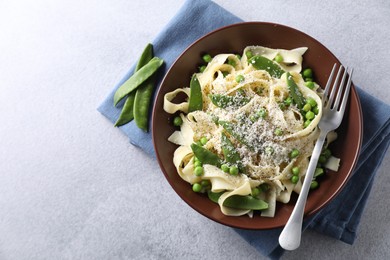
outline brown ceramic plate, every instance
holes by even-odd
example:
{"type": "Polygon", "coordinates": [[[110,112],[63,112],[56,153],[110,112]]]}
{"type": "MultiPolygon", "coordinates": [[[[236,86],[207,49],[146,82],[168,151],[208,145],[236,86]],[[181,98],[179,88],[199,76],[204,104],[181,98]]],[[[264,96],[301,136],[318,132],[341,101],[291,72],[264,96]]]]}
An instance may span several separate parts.
{"type": "MultiPolygon", "coordinates": [[[[275,218],[260,217],[257,213],[252,219],[247,216],[233,217],[222,215],[218,205],[210,201],[205,195],[192,192],[191,185],[182,180],[177,173],[172,161],[174,150],[178,147],[166,140],[175,130],[171,122],[172,116],[163,110],[163,100],[164,94],[178,88],[189,85],[190,78],[202,62],[201,57],[205,52],[214,55],[222,53],[241,53],[246,46],[257,45],[275,48],[291,49],[305,46],[309,49],[304,55],[303,68],[311,67],[315,73],[315,79],[321,86],[325,86],[328,77],[334,63],[340,64],[339,60],[322,44],[310,36],[293,28],[278,24],[258,22],[249,22],[236,24],[218,29],[202,37],[186,49],[170,68],[164,79],[158,92],[154,106],[152,122],[152,129],[153,141],[158,161],[163,172],[168,181],[177,194],[189,205],[203,215],[215,221],[232,227],[257,230],[274,228],[284,226],[293,209],[297,195],[287,204],[278,203],[275,218]]],[[[331,172],[322,180],[318,189],[311,192],[308,199],[305,211],[305,217],[313,214],[330,202],[341,190],[349,178],[358,158],[362,137],[362,116],[360,103],[356,90],[352,87],[349,104],[342,124],[337,131],[340,136],[331,148],[335,156],[341,158],[341,167],[337,173],[331,172]]]]}

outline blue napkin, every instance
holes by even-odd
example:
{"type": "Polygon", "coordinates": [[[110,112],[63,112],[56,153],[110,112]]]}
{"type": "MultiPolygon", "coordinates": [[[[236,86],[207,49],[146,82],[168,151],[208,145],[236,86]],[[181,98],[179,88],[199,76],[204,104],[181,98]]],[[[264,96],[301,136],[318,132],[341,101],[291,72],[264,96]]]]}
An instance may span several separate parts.
{"type": "MultiPolygon", "coordinates": [[[[318,213],[305,220],[303,229],[310,228],[350,244],[354,242],[358,225],[373,183],[376,172],[382,161],[390,142],[390,107],[386,104],[357,88],[362,106],[364,122],[364,134],[361,152],[358,164],[353,175],[345,187],[335,199],[318,213]]],[[[178,56],[193,42],[202,36],[220,27],[243,21],[210,0],[187,0],[177,14],[160,33],[153,42],[155,55],[163,59],[165,63],[164,72],[170,67],[178,56]]],[[[275,229],[263,231],[255,231],[235,229],[237,233],[264,255],[277,260],[285,251],[278,245],[278,239],[281,229],[275,229]]],[[[130,138],[130,142],[155,158],[151,135],[138,129],[134,121],[119,128],[130,138]]],[[[113,106],[113,96],[117,88],[134,72],[135,64],[115,87],[112,91],[97,109],[113,123],[118,119],[122,107],[117,108],[113,106]]]]}

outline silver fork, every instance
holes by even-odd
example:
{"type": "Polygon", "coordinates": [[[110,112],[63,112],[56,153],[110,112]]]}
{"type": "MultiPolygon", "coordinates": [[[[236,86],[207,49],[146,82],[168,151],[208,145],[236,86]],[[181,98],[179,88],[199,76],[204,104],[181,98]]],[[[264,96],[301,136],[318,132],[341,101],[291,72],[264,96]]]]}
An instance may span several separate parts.
{"type": "Polygon", "coordinates": [[[335,63],[330,75],[324,92],[323,105],[323,113],[320,122],[319,121],[320,134],[313,151],[305,177],[300,194],[292,213],[287,223],[279,237],[279,243],[281,247],[287,250],[294,250],[299,247],[301,239],[303,216],[306,202],[314,172],[326,137],[329,132],[338,128],[342,120],[348,99],[351,85],[351,80],[353,69],[351,69],[349,75],[347,83],[346,82],[348,71],[341,66],[338,71],[337,75],[330,93],[330,88],[337,67],[335,63]],[[339,84],[340,78],[341,76],[341,81],[339,84]]]}

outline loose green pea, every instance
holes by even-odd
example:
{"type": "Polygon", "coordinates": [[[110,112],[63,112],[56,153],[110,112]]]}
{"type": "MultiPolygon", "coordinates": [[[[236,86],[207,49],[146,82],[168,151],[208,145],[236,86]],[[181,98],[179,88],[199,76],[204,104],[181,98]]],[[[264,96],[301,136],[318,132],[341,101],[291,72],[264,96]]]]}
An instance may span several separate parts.
{"type": "Polygon", "coordinates": [[[203,167],[201,166],[197,166],[196,168],[195,166],[194,173],[196,176],[201,176],[203,173],[203,167]]]}
{"type": "Polygon", "coordinates": [[[290,153],[290,158],[294,158],[298,157],[300,153],[299,150],[294,148],[290,153]]]}
{"type": "Polygon", "coordinates": [[[280,136],[284,133],[283,132],[280,128],[276,128],[274,132],[275,135],[280,136]]]}
{"type": "Polygon", "coordinates": [[[228,64],[234,67],[236,66],[236,62],[232,59],[228,59],[228,64]]]}
{"type": "Polygon", "coordinates": [[[200,186],[206,187],[210,185],[212,183],[208,180],[202,180],[200,184],[202,185],[200,186]]]}
{"type": "Polygon", "coordinates": [[[324,155],[320,155],[318,161],[321,165],[322,164],[326,163],[327,159],[324,155]]]}
{"type": "Polygon", "coordinates": [[[258,112],[256,114],[260,117],[264,119],[265,117],[266,119],[267,114],[267,110],[264,108],[260,108],[258,112]]]}
{"type": "Polygon", "coordinates": [[[315,106],[312,110],[315,115],[317,115],[319,113],[319,109],[317,105],[316,108],[315,106]]]}
{"type": "Polygon", "coordinates": [[[194,183],[192,187],[192,190],[195,192],[201,192],[202,188],[201,184],[197,183],[194,183]]]}
{"type": "Polygon", "coordinates": [[[292,101],[292,98],[291,97],[287,97],[284,101],[284,105],[285,103],[287,106],[291,105],[292,101]]]}
{"type": "Polygon", "coordinates": [[[303,111],[307,112],[311,110],[312,108],[310,104],[306,103],[303,107],[303,111]]]}
{"type": "Polygon", "coordinates": [[[210,54],[206,54],[204,55],[203,55],[202,59],[206,62],[208,63],[209,62],[213,59],[212,58],[210,54]]]}
{"type": "Polygon", "coordinates": [[[292,170],[293,175],[299,175],[300,171],[300,168],[298,167],[293,167],[292,170]]]}
{"type": "Polygon", "coordinates": [[[314,86],[314,82],[310,81],[306,81],[308,82],[305,82],[306,87],[308,87],[310,89],[314,89],[315,85],[314,86]]]}
{"type": "Polygon", "coordinates": [[[284,60],[282,55],[278,54],[277,54],[274,59],[275,61],[279,63],[283,62],[283,60],[284,60]]]}
{"type": "Polygon", "coordinates": [[[291,182],[295,184],[298,183],[299,179],[299,176],[295,175],[293,175],[290,180],[291,180],[291,182]]]}
{"type": "Polygon", "coordinates": [[[229,170],[229,173],[232,175],[237,175],[239,171],[238,167],[236,166],[231,166],[229,170]]]}
{"type": "Polygon", "coordinates": [[[312,69],[308,68],[304,70],[303,73],[303,77],[306,78],[313,78],[313,73],[312,69]]]}
{"type": "Polygon", "coordinates": [[[230,172],[229,171],[229,166],[225,164],[222,164],[221,166],[221,170],[226,173],[230,172]]]}
{"type": "Polygon", "coordinates": [[[305,82],[312,82],[314,80],[311,78],[305,78],[305,80],[304,78],[305,82]]]}
{"type": "Polygon", "coordinates": [[[306,111],[305,117],[306,119],[311,120],[315,117],[315,116],[314,112],[310,111],[308,111],[307,113],[306,111]]]}
{"type": "Polygon", "coordinates": [[[310,104],[312,108],[316,107],[317,106],[317,102],[312,98],[308,98],[306,101],[306,103],[310,104]]]}
{"type": "Polygon", "coordinates": [[[259,195],[260,194],[260,190],[257,188],[253,188],[251,193],[253,197],[255,197],[259,195]]]}
{"type": "Polygon", "coordinates": [[[308,127],[310,125],[311,121],[312,120],[306,120],[304,123],[304,128],[308,127]]]}
{"type": "Polygon", "coordinates": [[[204,145],[208,142],[208,141],[207,137],[202,137],[200,140],[201,144],[204,145]]]}
{"type": "Polygon", "coordinates": [[[247,57],[247,59],[249,59],[253,57],[253,53],[250,51],[246,51],[245,54],[247,57]]]}
{"type": "Polygon", "coordinates": [[[194,163],[194,167],[197,167],[202,166],[202,163],[199,161],[195,161],[194,163]]]}
{"type": "Polygon", "coordinates": [[[202,72],[204,72],[205,68],[206,70],[206,65],[203,65],[199,67],[199,71],[202,72]]]}
{"type": "Polygon", "coordinates": [[[173,121],[174,126],[181,126],[183,122],[182,118],[180,116],[176,116],[173,121]]]}
{"type": "Polygon", "coordinates": [[[237,83],[240,83],[244,81],[245,79],[243,75],[237,75],[235,79],[237,83]]]}
{"type": "Polygon", "coordinates": [[[314,180],[311,182],[310,189],[314,189],[318,188],[319,184],[317,181],[314,180]]]}
{"type": "Polygon", "coordinates": [[[275,150],[271,147],[270,146],[266,147],[264,151],[266,155],[272,155],[274,151],[275,150]]]}

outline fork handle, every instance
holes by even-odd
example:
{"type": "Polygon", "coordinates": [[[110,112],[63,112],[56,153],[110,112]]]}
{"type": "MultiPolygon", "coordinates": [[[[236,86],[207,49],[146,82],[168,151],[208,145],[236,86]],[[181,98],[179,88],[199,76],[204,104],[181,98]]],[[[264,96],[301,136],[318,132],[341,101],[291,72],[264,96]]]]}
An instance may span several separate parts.
{"type": "Polygon", "coordinates": [[[289,219],[281,233],[279,237],[279,243],[281,247],[287,250],[294,250],[298,248],[301,240],[302,226],[304,211],[307,198],[310,189],[310,185],[313,178],[314,172],[328,131],[321,131],[318,139],[314,148],[304,180],[303,185],[292,213],[289,219]]]}

